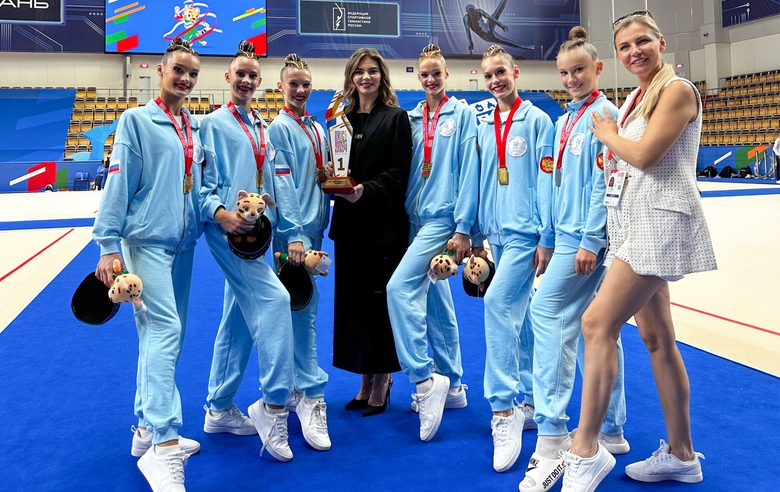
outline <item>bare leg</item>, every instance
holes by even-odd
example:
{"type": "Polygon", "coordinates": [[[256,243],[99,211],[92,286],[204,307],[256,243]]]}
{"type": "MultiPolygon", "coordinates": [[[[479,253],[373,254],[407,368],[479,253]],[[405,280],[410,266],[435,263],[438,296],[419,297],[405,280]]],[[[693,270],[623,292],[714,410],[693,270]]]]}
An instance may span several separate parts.
{"type": "Polygon", "coordinates": [[[688,461],[694,459],[694,454],[690,431],[690,419],[689,410],[690,390],[687,372],[677,345],[673,323],[671,316],[668,283],[664,284],[640,311],[635,316],[640,334],[650,355],[655,380],[665,420],[670,448],[670,452],[682,461],[688,461]]]}
{"type": "Polygon", "coordinates": [[[585,341],[585,367],[583,373],[583,384],[581,412],[577,431],[570,452],[584,458],[592,457],[597,453],[599,431],[607,410],[611,394],[617,375],[617,365],[616,344],[621,327],[633,315],[642,309],[655,294],[666,282],[660,278],[636,274],[626,262],[616,258],[607,273],[600,290],[582,318],[582,330],[585,341]]]}
{"type": "Polygon", "coordinates": [[[374,377],[374,384],[369,399],[369,405],[376,407],[381,406],[385,404],[388,388],[389,383],[390,385],[391,378],[390,374],[376,374],[374,377]]]}
{"type": "Polygon", "coordinates": [[[361,400],[365,400],[369,399],[372,391],[374,379],[374,374],[363,374],[361,382],[361,386],[358,394],[354,399],[361,400]]]}

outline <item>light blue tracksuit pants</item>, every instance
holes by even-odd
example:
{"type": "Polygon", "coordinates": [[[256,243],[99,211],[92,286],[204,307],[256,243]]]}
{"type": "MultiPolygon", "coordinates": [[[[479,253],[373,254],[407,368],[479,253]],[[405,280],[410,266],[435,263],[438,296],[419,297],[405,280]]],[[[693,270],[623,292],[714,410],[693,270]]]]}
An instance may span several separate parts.
{"type": "Polygon", "coordinates": [[[450,387],[460,387],[463,372],[461,358],[458,327],[448,279],[432,284],[427,276],[431,259],[444,251],[447,241],[454,233],[454,225],[438,221],[428,221],[414,234],[414,224],[410,225],[414,238],[387,285],[387,303],[398,357],[401,367],[412,383],[417,383],[431,377],[433,370],[450,378],[450,387]],[[429,356],[428,342],[432,347],[433,359],[429,356]]]}
{"type": "Polygon", "coordinates": [[[260,381],[264,402],[271,405],[284,405],[293,385],[293,338],[289,295],[264,257],[253,260],[243,260],[234,255],[229,248],[226,235],[219,224],[207,223],[205,231],[207,245],[226,278],[225,294],[222,319],[216,337],[208,386],[209,392],[207,399],[213,411],[223,411],[232,407],[234,397],[240,386],[253,343],[257,353],[260,371],[260,381]]]}
{"type": "Polygon", "coordinates": [[[153,433],[153,443],[157,444],[177,439],[182,422],[181,398],[175,383],[175,372],[185,335],[194,253],[194,249],[176,252],[154,247],[123,247],[124,259],[128,269],[142,279],[144,286],[142,298],[146,308],[145,312],[135,307],[135,317],[139,340],[139,352],[134,410],[138,418],[138,426],[146,428],[153,433]]]}
{"type": "MultiPolygon", "coordinates": [[[[564,244],[557,244],[555,250],[544,277],[531,303],[530,314],[534,336],[533,390],[536,402],[534,419],[538,425],[538,436],[560,436],[568,433],[567,424],[569,419],[566,412],[572,393],[575,377],[575,364],[578,359],[582,369],[584,358],[584,344],[581,340],[581,317],[592,300],[604,274],[603,253],[599,255],[597,269],[591,275],[577,276],[575,268],[575,260],[579,248],[564,244]]],[[[622,343],[618,338],[618,376],[611,397],[606,417],[601,430],[604,434],[615,435],[623,433],[622,427],[626,419],[622,343]]]]}
{"type": "MultiPolygon", "coordinates": [[[[312,298],[308,305],[303,309],[291,312],[294,341],[294,387],[308,398],[324,397],[324,389],[328,381],[328,375],[318,364],[316,337],[316,323],[320,294],[317,282],[317,276],[312,276],[312,298]]],[[[302,239],[304,251],[315,250],[320,251],[322,246],[322,239],[313,239],[302,234],[302,239]]],[[[275,252],[287,253],[287,242],[277,236],[273,237],[273,248],[275,252]]]]}
{"type": "Polygon", "coordinates": [[[485,313],[486,363],[484,378],[484,392],[493,412],[506,411],[513,407],[513,401],[519,393],[524,393],[526,404],[535,405],[532,393],[531,367],[533,352],[533,334],[528,322],[527,311],[532,294],[535,270],[533,265],[537,242],[516,238],[504,245],[490,245],[496,268],[496,272],[484,298],[485,313]]]}

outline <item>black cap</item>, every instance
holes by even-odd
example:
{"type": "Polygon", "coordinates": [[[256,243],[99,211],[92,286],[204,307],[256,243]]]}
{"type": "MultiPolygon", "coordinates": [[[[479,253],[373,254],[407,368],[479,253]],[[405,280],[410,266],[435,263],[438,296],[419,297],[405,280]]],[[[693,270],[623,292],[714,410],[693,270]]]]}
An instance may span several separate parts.
{"type": "Polygon", "coordinates": [[[296,265],[289,263],[283,263],[278,274],[279,279],[289,293],[291,310],[296,311],[300,310],[306,307],[311,300],[313,293],[313,287],[311,277],[302,264],[296,265]]]}
{"type": "Polygon", "coordinates": [[[261,215],[258,219],[255,227],[247,233],[238,235],[227,232],[228,242],[232,252],[240,258],[248,260],[253,260],[263,256],[271,244],[272,232],[272,227],[270,221],[265,215],[261,215]]]}
{"type": "Polygon", "coordinates": [[[112,302],[108,295],[109,288],[101,281],[96,277],[94,271],[87,275],[77,288],[72,297],[71,306],[74,316],[81,322],[92,325],[101,325],[105,323],[115,316],[119,309],[120,305],[112,302]]]}

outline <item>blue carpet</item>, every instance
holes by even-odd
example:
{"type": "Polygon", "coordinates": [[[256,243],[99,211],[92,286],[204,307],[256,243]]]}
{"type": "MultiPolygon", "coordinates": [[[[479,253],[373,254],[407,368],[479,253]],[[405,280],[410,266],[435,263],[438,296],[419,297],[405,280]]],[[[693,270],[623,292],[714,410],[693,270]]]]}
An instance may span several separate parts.
{"type": "MultiPolygon", "coordinates": [[[[437,436],[428,444],[418,440],[418,417],[409,410],[411,386],[403,374],[397,373],[388,412],[368,419],[342,408],[356,393],[360,377],[332,368],[332,276],[319,279],[322,292],[318,339],[321,364],[330,375],[327,397],[333,450],[318,453],[305,445],[296,416],[290,416],[290,441],[295,457],[289,464],[258,456],[261,444],[257,437],[204,434],[202,428],[204,403],[213,341],[220,316],[223,280],[203,241],[198,245],[188,333],[178,371],[185,423],[181,433],[202,443],[202,452],[190,459],[186,474],[188,491],[298,490],[314,488],[319,491],[360,490],[383,491],[516,490],[535,443],[535,432],[526,432],[522,454],[514,467],[505,474],[493,473],[489,407],[482,397],[484,346],[481,300],[466,297],[456,280],[453,284],[461,330],[465,373],[463,381],[470,386],[467,409],[447,411],[437,436]]],[[[109,324],[97,327],[78,324],[69,311],[70,296],[85,273],[94,269],[99,250],[91,243],[48,286],[0,336],[0,360],[3,451],[0,455],[0,491],[149,491],[130,451],[137,339],[130,308],[125,305],[109,324]]],[[[681,344],[690,374],[692,390],[691,410],[695,448],[705,454],[705,481],[700,485],[636,483],[622,473],[624,465],[649,456],[665,433],[648,357],[634,328],[626,326],[623,331],[626,360],[626,382],[629,420],[625,432],[633,448],[628,455],[617,457],[617,467],[600,486],[599,491],[665,490],[706,491],[777,490],[780,466],[770,453],[777,446],[780,423],[780,383],[778,379],[681,344]]],[[[259,397],[257,358],[253,355],[236,404],[244,409],[259,397]]],[[[575,422],[579,411],[579,381],[569,413],[575,422]]],[[[325,249],[332,252],[332,244],[326,240],[325,249]]]]}
{"type": "Polygon", "coordinates": [[[780,187],[776,188],[765,188],[743,189],[721,190],[717,190],[701,191],[701,198],[718,197],[749,196],[768,195],[773,195],[780,194],[780,187]]]}
{"type": "Polygon", "coordinates": [[[93,227],[95,218],[71,218],[68,219],[34,220],[0,222],[0,231],[11,230],[9,231],[18,230],[47,229],[54,228],[93,227]]]}

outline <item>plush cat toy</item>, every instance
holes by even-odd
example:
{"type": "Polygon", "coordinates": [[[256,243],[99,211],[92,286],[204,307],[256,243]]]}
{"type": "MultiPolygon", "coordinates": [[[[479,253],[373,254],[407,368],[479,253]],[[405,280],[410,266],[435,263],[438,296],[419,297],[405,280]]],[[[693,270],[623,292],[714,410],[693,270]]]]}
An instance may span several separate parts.
{"type": "MultiPolygon", "coordinates": [[[[240,190],[238,194],[237,210],[240,215],[245,219],[252,222],[256,222],[264,213],[267,206],[272,206],[273,202],[268,194],[260,195],[256,193],[248,193],[244,190],[240,190]]],[[[242,235],[236,235],[231,238],[234,243],[240,243],[244,241],[248,243],[254,243],[257,239],[257,234],[254,230],[242,235]]]]}
{"type": "Polygon", "coordinates": [[[131,302],[136,306],[145,310],[145,306],[140,298],[143,290],[143,283],[139,277],[122,269],[121,260],[115,259],[113,263],[114,277],[114,283],[107,293],[113,303],[124,303],[131,302]]]}
{"type": "MultiPolygon", "coordinates": [[[[313,276],[319,275],[323,276],[327,276],[329,272],[327,269],[331,262],[326,252],[321,251],[310,250],[305,253],[303,265],[308,273],[313,276]]],[[[280,270],[282,264],[287,263],[288,259],[288,254],[277,252],[273,255],[277,262],[277,270],[280,270]]]]}
{"type": "Polygon", "coordinates": [[[471,255],[471,257],[467,260],[462,273],[464,279],[478,287],[480,293],[483,293],[487,286],[486,286],[485,282],[489,279],[490,269],[487,257],[487,252],[483,250],[479,256],[471,255]]]}
{"type": "Polygon", "coordinates": [[[437,280],[444,280],[457,274],[458,270],[458,265],[453,258],[455,251],[455,242],[451,239],[448,241],[445,253],[434,256],[430,263],[430,273],[435,276],[437,280]]]}

